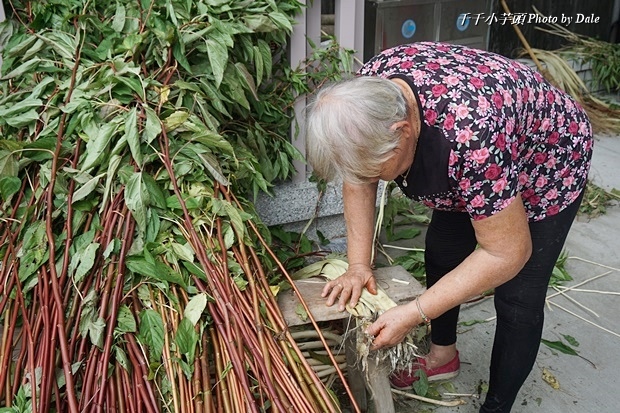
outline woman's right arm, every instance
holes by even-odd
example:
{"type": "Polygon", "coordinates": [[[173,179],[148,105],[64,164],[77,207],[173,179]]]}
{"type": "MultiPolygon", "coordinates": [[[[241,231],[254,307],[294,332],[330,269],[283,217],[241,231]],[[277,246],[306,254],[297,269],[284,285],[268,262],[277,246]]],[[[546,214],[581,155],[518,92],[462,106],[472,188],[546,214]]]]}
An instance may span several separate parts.
{"type": "Polygon", "coordinates": [[[349,266],[347,272],[336,279],[327,283],[322,292],[322,296],[327,298],[326,306],[332,306],[337,300],[339,303],[339,310],[343,312],[348,301],[351,306],[355,306],[361,295],[363,288],[366,287],[370,293],[376,294],[376,283],[371,267],[371,259],[372,255],[377,187],[378,182],[366,184],[355,184],[343,183],[344,214],[347,230],[347,252],[349,266]]]}

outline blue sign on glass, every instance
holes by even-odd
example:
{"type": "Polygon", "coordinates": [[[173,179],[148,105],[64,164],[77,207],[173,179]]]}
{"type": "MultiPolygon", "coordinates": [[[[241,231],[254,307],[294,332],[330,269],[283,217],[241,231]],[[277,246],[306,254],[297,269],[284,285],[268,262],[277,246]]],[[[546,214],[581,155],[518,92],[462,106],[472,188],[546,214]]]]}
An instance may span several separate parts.
{"type": "Polygon", "coordinates": [[[403,37],[409,39],[414,36],[417,27],[415,21],[411,19],[408,19],[402,24],[401,31],[403,37]]]}
{"type": "Polygon", "coordinates": [[[469,27],[471,18],[468,13],[462,13],[457,17],[456,24],[456,28],[460,31],[465,31],[469,27]]]}

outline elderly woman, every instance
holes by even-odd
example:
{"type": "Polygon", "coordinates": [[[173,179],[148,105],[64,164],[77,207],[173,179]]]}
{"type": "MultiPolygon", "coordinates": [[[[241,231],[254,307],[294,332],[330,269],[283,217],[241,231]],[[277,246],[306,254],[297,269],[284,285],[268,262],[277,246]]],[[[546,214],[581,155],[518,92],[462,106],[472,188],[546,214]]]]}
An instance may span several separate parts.
{"type": "Polygon", "coordinates": [[[430,354],[412,371],[396,372],[391,378],[393,387],[408,388],[418,379],[415,369],[423,369],[431,381],[457,376],[460,363],[456,343],[456,328],[460,304],[490,289],[495,289],[494,302],[498,316],[491,360],[489,390],[480,412],[509,412],[535,361],[543,329],[545,295],[550,277],[580,203],[590,164],[592,144],[591,125],[583,109],[568,95],[552,86],[541,75],[522,64],[492,53],[456,45],[425,42],[387,49],[362,66],[358,76],[323,88],[309,108],[307,158],[317,174],[327,179],[337,177],[343,180],[344,213],[347,226],[349,270],[325,286],[323,293],[327,305],[356,304],[364,287],[376,294],[371,258],[377,182],[394,180],[405,194],[434,210],[426,235],[425,256],[428,289],[418,299],[385,312],[368,329],[376,349],[397,344],[416,324],[432,324],[430,354]]]}

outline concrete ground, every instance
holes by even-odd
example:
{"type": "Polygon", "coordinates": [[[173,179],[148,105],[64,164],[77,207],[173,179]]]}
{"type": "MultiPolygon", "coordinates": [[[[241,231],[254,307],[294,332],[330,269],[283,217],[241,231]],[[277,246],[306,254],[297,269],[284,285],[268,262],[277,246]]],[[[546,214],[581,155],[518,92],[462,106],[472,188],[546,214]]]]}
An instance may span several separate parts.
{"type": "MultiPolygon", "coordinates": [[[[550,288],[547,311],[543,338],[550,341],[561,341],[568,345],[566,335],[575,339],[579,356],[566,354],[542,345],[535,365],[512,408],[514,413],[546,412],[551,413],[620,413],[620,206],[615,205],[608,208],[606,213],[593,219],[581,217],[574,223],[565,246],[569,257],[565,267],[574,280],[563,284],[568,287],[583,283],[579,288],[614,293],[610,294],[569,290],[563,297],[550,288]],[[544,371],[559,384],[559,388],[552,387],[542,376],[544,371]]],[[[478,412],[488,378],[488,370],[495,323],[491,321],[460,327],[458,343],[462,363],[461,374],[446,386],[436,386],[440,392],[452,392],[476,395],[482,388],[482,398],[462,397],[466,404],[455,407],[440,407],[395,396],[396,413],[432,411],[436,413],[458,412],[465,413],[478,412]]],[[[596,184],[608,190],[620,188],[620,136],[597,136],[590,179],[596,184]]],[[[495,314],[491,298],[476,303],[463,306],[460,317],[462,323],[492,319],[495,314]]]]}

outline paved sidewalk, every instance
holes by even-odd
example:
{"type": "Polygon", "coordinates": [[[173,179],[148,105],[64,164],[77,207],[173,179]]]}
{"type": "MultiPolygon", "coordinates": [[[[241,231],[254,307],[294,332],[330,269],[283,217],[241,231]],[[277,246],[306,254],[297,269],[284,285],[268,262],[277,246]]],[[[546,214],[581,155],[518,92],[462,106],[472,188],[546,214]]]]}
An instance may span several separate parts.
{"type": "MultiPolygon", "coordinates": [[[[551,304],[547,307],[543,338],[550,341],[566,340],[563,336],[572,336],[580,345],[575,348],[583,358],[558,352],[542,344],[535,366],[516,400],[513,413],[545,412],[550,413],[620,413],[620,295],[606,295],[598,293],[573,291],[566,294],[569,298],[558,295],[550,299],[551,304]],[[555,389],[543,379],[543,371],[547,371],[558,381],[559,389],[555,389]]],[[[565,248],[570,256],[565,267],[575,280],[564,284],[568,287],[587,281],[581,289],[620,292],[620,205],[607,208],[607,213],[594,219],[578,218],[571,230],[565,248]],[[588,281],[597,275],[599,279],[588,281]]],[[[480,385],[486,385],[495,321],[461,327],[458,342],[462,363],[461,374],[451,382],[458,393],[477,393],[480,385]]],[[[597,136],[590,179],[596,184],[606,189],[620,189],[620,136],[597,136]]],[[[458,412],[465,413],[477,413],[482,400],[466,397],[467,404],[456,407],[436,407],[416,402],[405,402],[397,395],[396,408],[397,413],[432,411],[436,413],[458,412]]],[[[495,316],[491,298],[477,303],[463,306],[460,321],[486,320],[495,316]]]]}

